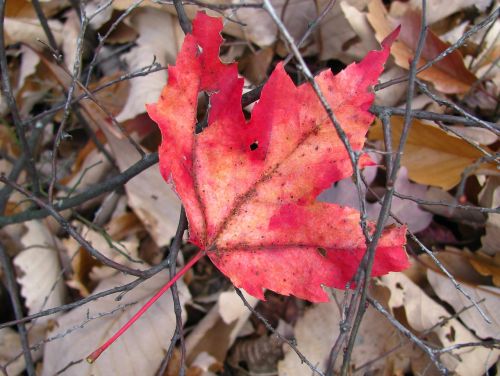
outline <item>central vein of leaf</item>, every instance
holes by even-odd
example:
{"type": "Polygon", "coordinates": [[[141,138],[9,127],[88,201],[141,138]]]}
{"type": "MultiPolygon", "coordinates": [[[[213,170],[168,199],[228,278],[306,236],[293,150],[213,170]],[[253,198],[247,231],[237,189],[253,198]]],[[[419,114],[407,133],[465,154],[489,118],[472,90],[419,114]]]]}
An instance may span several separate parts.
{"type": "MultiPolygon", "coordinates": [[[[292,150],[279,161],[262,174],[262,175],[246,192],[240,195],[235,201],[233,207],[229,213],[220,224],[210,245],[208,248],[217,250],[217,242],[231,221],[238,217],[239,210],[256,195],[258,186],[270,180],[276,172],[294,153],[298,152],[298,149],[311,137],[317,135],[326,118],[326,116],[323,120],[315,124],[309,131],[304,133],[292,150]]],[[[201,197],[197,191],[197,192],[204,215],[204,221],[205,229],[207,228],[206,223],[206,219],[205,206],[202,202],[201,197]]],[[[195,185],[196,189],[197,190],[199,186],[195,185]]]]}

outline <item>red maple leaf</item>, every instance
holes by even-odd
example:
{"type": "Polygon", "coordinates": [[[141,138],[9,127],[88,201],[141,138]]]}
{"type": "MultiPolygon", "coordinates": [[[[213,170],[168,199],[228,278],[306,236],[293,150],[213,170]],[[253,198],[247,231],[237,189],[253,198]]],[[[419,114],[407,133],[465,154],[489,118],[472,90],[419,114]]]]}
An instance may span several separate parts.
{"type": "MultiPolygon", "coordinates": [[[[202,249],[115,334],[86,359],[91,363],[124,332],[205,253],[222,272],[230,278],[234,285],[261,299],[266,288],[285,295],[291,294],[313,302],[329,300],[321,285],[343,288],[352,278],[366,250],[365,238],[360,227],[360,214],[354,209],[316,201],[317,195],[333,183],[351,175],[353,171],[347,152],[310,84],[295,86],[279,63],[263,89],[260,100],[254,107],[250,121],[246,121],[241,106],[243,79],[239,78],[236,64],[222,64],[219,58],[222,21],[199,12],[193,23],[193,33],[187,35],[174,67],[169,67],[169,78],[158,102],[148,106],[148,113],[159,125],[163,140],[159,150],[161,173],[167,181],[172,180],[185,208],[189,223],[189,240],[202,249]],[[208,127],[196,134],[197,98],[202,91],[210,95],[208,127]]],[[[369,89],[378,79],[398,30],[383,41],[381,51],[371,51],[361,63],[350,65],[335,77],[330,71],[321,72],[315,79],[348,137],[353,150],[361,152],[368,128],[375,118],[368,110],[375,96],[369,89]]],[[[387,228],[378,243],[372,274],[376,276],[405,269],[409,264],[405,248],[405,226],[387,228]]],[[[361,165],[371,164],[370,158],[361,158],[361,165]]],[[[375,224],[368,223],[372,232],[375,224]]]]}
{"type": "MultiPolygon", "coordinates": [[[[317,195],[336,181],[352,175],[353,170],[347,152],[311,86],[306,83],[297,87],[287,75],[282,64],[278,64],[265,86],[248,122],[245,118],[241,106],[243,79],[239,78],[236,64],[223,64],[219,58],[222,21],[199,12],[193,24],[193,33],[187,35],[174,67],[169,67],[169,77],[158,103],[147,106],[149,115],[158,124],[162,134],[162,142],[159,151],[161,173],[166,180],[171,180],[184,205],[189,223],[189,239],[207,253],[211,260],[236,286],[261,299],[266,288],[285,295],[291,294],[315,302],[329,300],[321,285],[343,288],[352,278],[366,250],[365,239],[359,224],[361,215],[353,209],[316,201],[317,195]],[[202,92],[208,93],[210,100],[208,125],[200,134],[195,132],[198,96],[202,92]]],[[[363,61],[350,65],[335,77],[329,69],[318,75],[316,80],[338,119],[355,151],[362,149],[367,131],[374,118],[368,110],[375,96],[368,88],[376,83],[389,54],[390,46],[397,35],[396,30],[382,44],[383,50],[370,52],[363,61]]],[[[404,249],[405,227],[391,227],[386,229],[378,244],[372,275],[377,276],[406,268],[409,263],[404,249]]]]}

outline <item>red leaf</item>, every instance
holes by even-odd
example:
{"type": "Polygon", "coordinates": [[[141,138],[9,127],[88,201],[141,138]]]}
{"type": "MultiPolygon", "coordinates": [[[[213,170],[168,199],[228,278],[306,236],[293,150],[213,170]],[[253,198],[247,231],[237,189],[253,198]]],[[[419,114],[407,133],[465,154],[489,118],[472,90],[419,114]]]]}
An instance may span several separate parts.
{"type": "MultiPolygon", "coordinates": [[[[324,301],[328,299],[321,285],[344,288],[355,272],[366,248],[365,240],[359,225],[359,214],[356,210],[316,201],[316,196],[334,182],[351,175],[352,169],[347,152],[310,85],[295,86],[279,63],[263,89],[260,101],[255,105],[250,122],[246,121],[241,108],[243,80],[238,75],[236,64],[222,64],[219,58],[222,24],[220,20],[199,13],[194,21],[193,34],[187,35],[174,67],[169,67],[169,80],[157,104],[148,105],[148,114],[159,124],[163,140],[159,150],[161,171],[166,180],[171,179],[185,207],[189,223],[189,239],[206,251],[213,262],[237,286],[263,300],[263,289],[267,288],[285,295],[291,294],[312,301],[324,301]],[[195,134],[198,93],[205,91],[210,95],[208,126],[200,134],[195,134]]],[[[383,43],[382,51],[372,51],[359,64],[352,64],[336,76],[329,71],[322,72],[316,80],[338,118],[355,150],[362,150],[368,128],[374,117],[368,111],[375,95],[367,89],[376,83],[389,53],[390,46],[397,35],[396,30],[383,43]]],[[[386,229],[378,245],[373,271],[374,276],[404,269],[409,265],[404,249],[405,227],[386,229]]]]}

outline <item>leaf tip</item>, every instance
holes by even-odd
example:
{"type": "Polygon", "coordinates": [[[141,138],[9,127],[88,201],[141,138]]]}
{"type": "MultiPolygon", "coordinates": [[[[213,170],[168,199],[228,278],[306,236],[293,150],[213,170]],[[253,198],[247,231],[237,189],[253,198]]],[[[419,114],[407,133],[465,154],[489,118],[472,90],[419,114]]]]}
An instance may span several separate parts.
{"type": "Polygon", "coordinates": [[[386,48],[390,48],[393,43],[397,38],[398,37],[401,30],[401,25],[398,25],[381,43],[381,44],[384,49],[386,48]]]}

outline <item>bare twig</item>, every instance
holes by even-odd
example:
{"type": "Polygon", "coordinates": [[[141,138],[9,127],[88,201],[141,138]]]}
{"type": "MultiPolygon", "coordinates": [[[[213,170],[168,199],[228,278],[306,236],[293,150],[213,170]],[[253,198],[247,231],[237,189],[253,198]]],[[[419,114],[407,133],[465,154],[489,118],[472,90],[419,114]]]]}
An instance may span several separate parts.
{"type": "Polygon", "coordinates": [[[342,375],[347,375],[350,361],[350,357],[353,350],[355,341],[366,307],[367,290],[370,278],[375,255],[375,251],[378,241],[381,237],[384,226],[390,210],[395,183],[399,169],[402,156],[402,152],[408,137],[411,124],[411,104],[413,99],[417,65],[422,52],[427,32],[426,17],[426,0],[422,0],[422,11],[421,28],[414,57],[410,64],[409,78],[406,101],[405,117],[398,148],[392,164],[391,174],[388,175],[386,184],[388,188],[384,198],[378,220],[377,220],[375,232],[366,252],[367,256],[363,283],[359,287],[361,291],[360,301],[356,317],[354,321],[347,347],[344,356],[341,372],[342,375]]]}
{"type": "Polygon", "coordinates": [[[35,195],[38,195],[40,189],[39,184],[38,173],[36,169],[34,159],[31,148],[26,137],[26,132],[21,119],[10,81],[4,38],[5,0],[0,0],[0,68],[2,88],[3,94],[9,108],[16,131],[17,136],[20,142],[27,172],[31,180],[32,185],[32,189],[35,195]]]}
{"type": "MultiPolygon", "coordinates": [[[[140,173],[158,162],[158,153],[154,152],[149,154],[121,173],[101,183],[96,184],[90,187],[83,192],[75,196],[61,200],[55,203],[51,207],[53,210],[58,211],[73,208],[86,202],[104,193],[111,192],[127,183],[131,179],[140,174],[140,173]]],[[[0,216],[0,227],[5,225],[24,222],[33,219],[39,219],[51,215],[51,212],[45,208],[36,211],[31,209],[9,216],[0,216]]]]}
{"type": "Polygon", "coordinates": [[[264,316],[263,316],[250,305],[242,293],[238,288],[234,287],[236,292],[242,301],[245,306],[265,325],[267,329],[271,332],[280,340],[288,345],[297,354],[301,361],[301,362],[306,364],[310,368],[313,373],[322,376],[325,375],[315,367],[302,353],[297,347],[295,343],[282,336],[274,327],[268,322],[264,316]]]}
{"type": "Polygon", "coordinates": [[[58,221],[63,230],[73,237],[82,247],[100,262],[117,270],[136,276],[143,276],[144,272],[140,270],[127,267],[118,263],[102,254],[97,250],[78,233],[51,205],[36,197],[31,193],[27,191],[16,183],[9,181],[4,175],[0,176],[0,181],[10,186],[27,197],[35,203],[49,212],[52,217],[58,221]]]}
{"type": "Polygon", "coordinates": [[[414,343],[422,350],[426,353],[439,371],[444,375],[448,375],[449,373],[448,369],[442,364],[436,355],[434,351],[420,339],[398,321],[376,300],[368,296],[367,301],[379,312],[386,317],[390,324],[394,326],[400,332],[407,337],[410,341],[414,343]]]}
{"type": "Polygon", "coordinates": [[[55,56],[59,57],[58,48],[55,38],[49,25],[46,17],[40,4],[39,0],[32,0],[32,4],[35,11],[46,36],[51,50],[56,52],[55,56]]]}
{"type": "Polygon", "coordinates": [[[97,60],[99,53],[103,47],[105,42],[113,31],[120,25],[125,18],[129,16],[131,12],[139,6],[144,0],[137,0],[129,6],[112,24],[106,32],[104,36],[99,37],[99,43],[95,49],[92,60],[88,66],[87,76],[84,82],[84,86],[86,87],[88,86],[94,69],[99,60],[97,60]]]}
{"type": "Polygon", "coordinates": [[[71,83],[67,92],[67,98],[64,107],[63,117],[56,134],[52,151],[52,174],[48,194],[49,202],[52,203],[54,196],[54,190],[57,179],[57,152],[64,133],[71,109],[71,99],[73,98],[73,94],[76,88],[76,81],[80,76],[84,42],[84,37],[90,20],[86,15],[82,4],[80,4],[80,15],[81,25],[79,34],[77,38],[77,43],[71,83]]]}
{"type": "MultiPolygon", "coordinates": [[[[176,333],[177,331],[181,347],[181,354],[179,375],[182,376],[185,374],[185,361],[186,353],[183,330],[182,313],[182,309],[179,298],[178,288],[176,282],[171,286],[171,290],[174,306],[174,310],[176,318],[176,333]]],[[[179,221],[177,231],[168,256],[170,266],[169,267],[170,279],[173,279],[176,274],[176,262],[178,254],[182,244],[183,235],[188,226],[187,220],[184,208],[182,206],[179,221]]]]}
{"type": "Polygon", "coordinates": [[[454,103],[446,99],[438,97],[437,95],[431,92],[428,88],[426,84],[417,79],[416,82],[422,92],[439,104],[451,108],[462,115],[467,119],[473,122],[478,126],[489,130],[497,135],[500,135],[500,130],[484,121],[469,113],[454,103]]]}
{"type": "MultiPolygon", "coordinates": [[[[422,119],[427,120],[439,121],[451,123],[457,123],[469,126],[473,126],[478,124],[474,121],[461,116],[450,115],[444,114],[440,114],[432,112],[419,110],[412,110],[411,112],[412,118],[422,119]]],[[[390,115],[404,115],[406,110],[402,108],[390,107],[386,106],[372,105],[369,111],[378,116],[386,111],[390,115]]],[[[489,128],[493,128],[497,131],[500,130],[500,126],[494,123],[488,122],[482,121],[487,124],[489,128]]]]}
{"type": "MultiPolygon", "coordinates": [[[[3,270],[5,274],[7,285],[10,297],[14,310],[15,316],[17,320],[22,320],[23,316],[23,309],[20,301],[18,288],[12,264],[10,258],[7,254],[3,246],[0,243],[0,262],[3,267],[3,270]]],[[[28,336],[25,324],[20,321],[17,325],[20,336],[22,348],[26,366],[26,370],[29,376],[35,376],[36,374],[33,360],[31,354],[28,336]]]]}
{"type": "MultiPolygon", "coordinates": [[[[480,30],[496,20],[500,13],[500,8],[496,8],[489,16],[466,32],[457,41],[435,57],[417,69],[417,74],[427,69],[453,52],[459,48],[466,43],[469,38],[480,30]]],[[[399,77],[383,83],[381,83],[375,86],[374,90],[377,91],[393,85],[395,84],[404,82],[408,80],[408,75],[403,77],[399,77]]]]}

